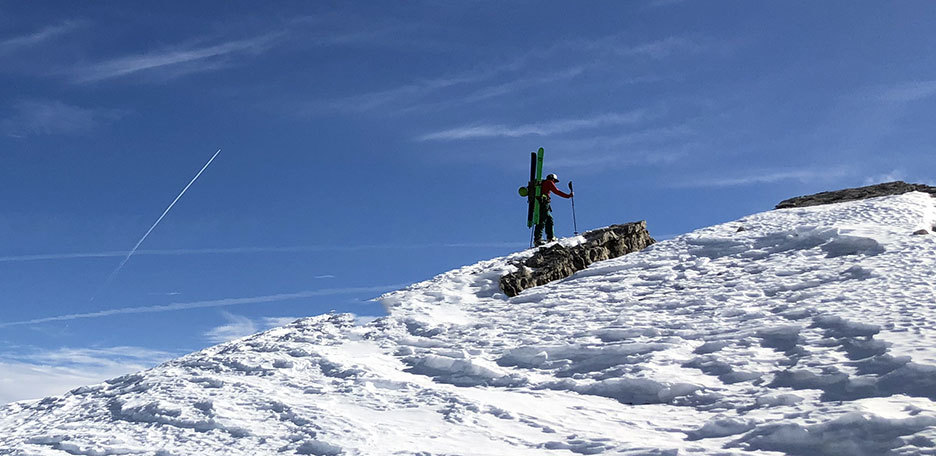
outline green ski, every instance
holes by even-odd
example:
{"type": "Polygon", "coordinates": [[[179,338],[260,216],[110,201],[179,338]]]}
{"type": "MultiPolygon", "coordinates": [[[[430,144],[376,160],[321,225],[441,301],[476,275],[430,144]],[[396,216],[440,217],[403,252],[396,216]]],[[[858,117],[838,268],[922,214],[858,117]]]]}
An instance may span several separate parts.
{"type": "Polygon", "coordinates": [[[528,199],[528,206],[527,223],[528,227],[532,225],[534,208],[536,181],[536,175],[535,171],[536,165],[536,153],[531,151],[530,174],[527,186],[519,188],[519,195],[528,199]]]}
{"type": "Polygon", "coordinates": [[[543,161],[544,157],[544,148],[539,148],[535,155],[535,166],[533,160],[535,154],[531,153],[531,179],[528,192],[528,201],[529,201],[527,226],[531,227],[538,223],[540,219],[540,203],[543,161]]]}
{"type": "Polygon", "coordinates": [[[537,152],[536,179],[535,195],[534,212],[533,219],[536,224],[540,223],[541,208],[540,199],[542,190],[541,186],[542,178],[542,172],[544,157],[544,148],[540,147],[537,152]]]}
{"type": "Polygon", "coordinates": [[[527,185],[518,189],[518,192],[521,197],[527,198],[528,202],[527,227],[532,227],[539,222],[542,173],[544,150],[543,148],[539,148],[538,152],[531,152],[530,179],[527,185]]]}

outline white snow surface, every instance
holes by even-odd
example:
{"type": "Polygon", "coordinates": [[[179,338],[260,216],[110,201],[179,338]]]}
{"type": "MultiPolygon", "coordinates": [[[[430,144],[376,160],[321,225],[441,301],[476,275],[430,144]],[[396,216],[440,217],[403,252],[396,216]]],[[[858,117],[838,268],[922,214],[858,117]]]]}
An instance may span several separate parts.
{"type": "Polygon", "coordinates": [[[321,315],[197,352],[154,368],[44,399],[0,406],[0,454],[31,455],[575,455],[776,454],[811,455],[936,454],[936,236],[910,234],[936,224],[935,200],[921,192],[824,206],[769,211],[683,235],[629,255],[598,263],[568,278],[506,298],[497,283],[527,251],[454,270],[379,298],[390,315],[361,326],[348,314],[321,315]]]}

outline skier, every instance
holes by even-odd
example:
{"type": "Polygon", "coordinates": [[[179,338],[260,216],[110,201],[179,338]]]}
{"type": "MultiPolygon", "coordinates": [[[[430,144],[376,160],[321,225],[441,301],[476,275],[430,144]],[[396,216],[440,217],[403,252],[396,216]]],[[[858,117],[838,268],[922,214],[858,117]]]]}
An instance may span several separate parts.
{"type": "Polygon", "coordinates": [[[551,242],[556,240],[553,229],[554,223],[553,219],[551,215],[550,199],[550,193],[554,193],[566,199],[571,198],[574,194],[573,190],[567,194],[558,189],[555,184],[560,182],[556,174],[549,174],[541,184],[540,209],[540,216],[535,227],[534,235],[535,239],[535,245],[540,246],[547,242],[551,242]],[[544,226],[546,231],[547,240],[543,242],[542,237],[544,226]]]}

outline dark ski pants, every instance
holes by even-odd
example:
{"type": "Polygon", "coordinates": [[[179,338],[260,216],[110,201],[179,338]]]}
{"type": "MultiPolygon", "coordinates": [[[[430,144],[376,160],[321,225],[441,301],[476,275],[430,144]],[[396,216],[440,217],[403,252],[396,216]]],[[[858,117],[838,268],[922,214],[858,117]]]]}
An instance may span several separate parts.
{"type": "Polygon", "coordinates": [[[547,240],[554,239],[554,223],[553,218],[551,215],[551,206],[547,203],[541,206],[539,223],[535,224],[534,237],[537,241],[542,239],[543,230],[545,226],[547,240]]]}

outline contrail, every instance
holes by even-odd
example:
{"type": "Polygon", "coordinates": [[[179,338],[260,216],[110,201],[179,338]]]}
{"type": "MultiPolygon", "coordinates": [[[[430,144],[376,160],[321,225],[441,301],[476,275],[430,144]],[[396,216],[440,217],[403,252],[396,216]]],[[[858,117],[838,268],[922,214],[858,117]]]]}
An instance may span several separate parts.
{"type": "MultiPolygon", "coordinates": [[[[171,256],[217,254],[293,253],[324,252],[339,251],[346,252],[377,250],[433,249],[440,248],[525,248],[527,243],[519,242],[494,241],[490,242],[454,243],[396,244],[319,245],[307,245],[276,247],[244,247],[189,249],[139,249],[134,252],[134,256],[147,255],[171,256]]],[[[128,251],[105,251],[103,252],[68,253],[58,253],[0,256],[0,263],[13,262],[46,261],[119,257],[127,256],[128,251]]]]}
{"type": "Polygon", "coordinates": [[[118,308],[84,313],[78,313],[38,318],[29,320],[6,322],[0,322],[0,328],[81,319],[87,319],[129,314],[150,313],[231,306],[236,305],[266,303],[305,298],[348,294],[385,292],[399,289],[407,285],[403,283],[377,286],[337,288],[331,288],[307,291],[250,297],[236,298],[227,298],[188,302],[179,302],[162,305],[118,308]]]}
{"type": "Polygon", "coordinates": [[[201,169],[182,190],[160,216],[127,254],[120,263],[109,276],[96,294],[92,296],[91,301],[112,282],[115,277],[149,235],[190,187],[221,152],[221,147],[215,153],[201,169]]]}

